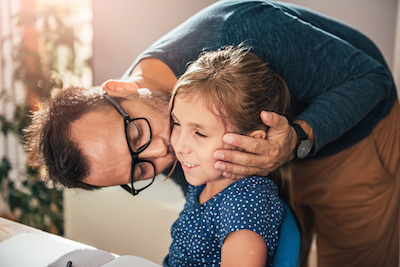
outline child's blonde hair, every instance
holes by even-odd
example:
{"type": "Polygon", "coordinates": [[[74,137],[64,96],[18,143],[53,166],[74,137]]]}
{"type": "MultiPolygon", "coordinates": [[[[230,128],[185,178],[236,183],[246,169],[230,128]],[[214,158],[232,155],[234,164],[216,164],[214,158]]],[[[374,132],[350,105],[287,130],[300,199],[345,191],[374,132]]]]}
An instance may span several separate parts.
{"type": "Polygon", "coordinates": [[[188,69],[178,80],[173,91],[171,101],[171,107],[176,96],[198,95],[208,104],[211,111],[217,111],[218,115],[223,117],[223,120],[235,126],[238,133],[245,134],[258,129],[266,129],[260,118],[261,111],[272,111],[284,116],[288,115],[290,100],[290,95],[285,82],[271,67],[251,52],[249,47],[241,45],[237,47],[233,46],[227,46],[213,52],[204,52],[196,61],[189,65],[188,69]]]}
{"type": "MultiPolygon", "coordinates": [[[[202,53],[198,59],[189,65],[188,69],[178,80],[173,90],[170,105],[171,111],[176,97],[189,97],[195,95],[201,97],[208,107],[211,112],[221,117],[224,123],[234,126],[234,131],[240,134],[247,134],[255,130],[268,130],[267,126],[261,121],[260,115],[261,111],[271,111],[281,115],[288,116],[290,105],[290,94],[286,84],[282,78],[266,63],[254,54],[249,51],[252,49],[243,45],[236,46],[226,46],[216,51],[202,53]]],[[[283,181],[274,181],[280,186],[283,181]]]]}

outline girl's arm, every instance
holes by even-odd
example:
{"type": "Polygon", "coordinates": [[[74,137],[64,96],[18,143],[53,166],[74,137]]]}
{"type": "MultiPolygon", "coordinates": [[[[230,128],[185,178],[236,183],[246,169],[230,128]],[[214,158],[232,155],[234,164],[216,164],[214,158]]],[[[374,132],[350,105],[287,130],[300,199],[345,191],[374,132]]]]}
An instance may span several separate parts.
{"type": "Polygon", "coordinates": [[[221,254],[221,267],[249,266],[253,266],[255,267],[259,266],[265,267],[267,262],[268,248],[264,239],[258,234],[252,231],[248,230],[239,230],[229,234],[225,239],[222,247],[221,254]]]}

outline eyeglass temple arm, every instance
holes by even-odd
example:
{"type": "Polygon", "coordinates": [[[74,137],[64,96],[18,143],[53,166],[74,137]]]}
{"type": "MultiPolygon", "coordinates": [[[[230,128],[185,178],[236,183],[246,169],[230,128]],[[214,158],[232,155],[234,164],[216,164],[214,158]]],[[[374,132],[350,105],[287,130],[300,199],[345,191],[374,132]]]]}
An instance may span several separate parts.
{"type": "Polygon", "coordinates": [[[125,184],[120,185],[120,187],[121,187],[129,193],[134,196],[139,194],[139,192],[147,188],[153,184],[154,180],[154,177],[152,181],[151,182],[151,183],[144,187],[138,190],[134,189],[132,186],[132,189],[129,185],[125,184]]]}
{"type": "Polygon", "coordinates": [[[124,184],[119,186],[121,186],[121,187],[129,193],[133,195],[135,195],[132,188],[127,185],[128,184],[124,184]]]}
{"type": "Polygon", "coordinates": [[[128,114],[122,109],[120,105],[114,98],[110,96],[106,93],[104,93],[104,98],[113,104],[113,105],[122,116],[125,120],[130,118],[128,114]]]}

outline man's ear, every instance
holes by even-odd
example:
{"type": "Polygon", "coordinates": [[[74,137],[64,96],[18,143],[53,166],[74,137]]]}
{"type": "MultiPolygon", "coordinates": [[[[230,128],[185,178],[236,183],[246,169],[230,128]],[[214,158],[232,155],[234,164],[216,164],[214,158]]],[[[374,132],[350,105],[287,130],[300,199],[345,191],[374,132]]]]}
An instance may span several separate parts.
{"type": "Polygon", "coordinates": [[[250,136],[256,138],[260,138],[265,139],[267,135],[267,133],[263,130],[256,130],[252,132],[251,131],[250,136]]]}
{"type": "Polygon", "coordinates": [[[127,93],[136,92],[139,88],[139,86],[135,83],[125,81],[117,80],[108,80],[102,84],[102,89],[108,94],[112,96],[123,96],[127,94],[127,93]]]}

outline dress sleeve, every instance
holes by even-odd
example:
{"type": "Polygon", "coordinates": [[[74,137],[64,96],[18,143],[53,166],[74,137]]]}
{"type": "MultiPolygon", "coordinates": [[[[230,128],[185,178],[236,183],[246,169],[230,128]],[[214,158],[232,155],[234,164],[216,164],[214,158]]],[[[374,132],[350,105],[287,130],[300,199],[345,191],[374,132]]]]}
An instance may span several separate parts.
{"type": "Polygon", "coordinates": [[[245,187],[231,192],[225,197],[220,205],[220,210],[219,215],[216,219],[216,225],[219,225],[217,236],[220,242],[221,248],[227,235],[233,232],[244,229],[250,230],[262,236],[268,246],[270,256],[274,253],[278,239],[278,233],[282,218],[282,204],[279,199],[275,194],[266,196],[254,190],[250,187],[245,187]]]}

